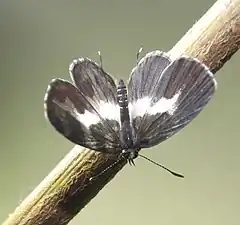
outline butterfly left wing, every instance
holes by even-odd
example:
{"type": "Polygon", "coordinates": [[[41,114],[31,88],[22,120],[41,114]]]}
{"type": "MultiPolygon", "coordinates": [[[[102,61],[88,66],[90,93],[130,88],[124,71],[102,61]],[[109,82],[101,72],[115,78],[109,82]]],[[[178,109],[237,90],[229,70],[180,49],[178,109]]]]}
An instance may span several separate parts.
{"type": "Polygon", "coordinates": [[[136,133],[136,142],[139,147],[144,148],[150,147],[156,145],[170,137],[184,127],[195,118],[204,107],[208,103],[216,89],[216,82],[212,74],[206,66],[197,60],[189,57],[181,57],[172,62],[167,65],[163,65],[161,57],[155,55],[157,53],[150,53],[140,61],[138,65],[133,69],[128,86],[129,94],[129,105],[131,121],[136,133]],[[146,82],[152,82],[144,78],[145,76],[154,77],[155,81],[153,84],[144,90],[145,95],[142,95],[141,90],[135,88],[134,80],[137,80],[138,85],[147,87],[146,82]],[[136,98],[135,96],[141,96],[140,98],[136,98]],[[160,70],[156,68],[161,68],[160,70]]]}
{"type": "Polygon", "coordinates": [[[76,144],[98,151],[114,154],[120,152],[119,127],[119,109],[116,97],[116,86],[112,78],[106,73],[96,64],[90,60],[86,59],[82,59],[80,60],[75,60],[70,67],[70,72],[75,84],[59,79],[53,80],[50,84],[45,97],[45,109],[47,117],[56,130],[57,130],[68,139],[76,144]]]}

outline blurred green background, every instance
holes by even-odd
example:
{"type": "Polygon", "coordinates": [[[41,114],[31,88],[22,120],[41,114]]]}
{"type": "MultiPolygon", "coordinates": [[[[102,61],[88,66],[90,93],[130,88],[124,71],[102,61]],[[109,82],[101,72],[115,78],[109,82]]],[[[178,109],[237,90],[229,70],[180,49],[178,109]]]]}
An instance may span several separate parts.
{"type": "MultiPolygon", "coordinates": [[[[206,11],[215,1],[205,0],[200,1],[184,0],[180,1],[170,0],[128,1],[130,0],[114,1],[110,0],[90,1],[8,1],[0,0],[0,60],[1,64],[0,71],[1,78],[0,87],[1,114],[0,121],[1,125],[0,160],[0,221],[4,220],[15,208],[39,183],[72,148],[73,144],[56,132],[44,118],[43,109],[43,97],[50,79],[58,77],[69,79],[68,66],[72,59],[76,57],[86,56],[94,60],[98,60],[97,50],[101,50],[105,69],[117,78],[127,78],[136,61],[136,52],[140,46],[144,45],[144,53],[157,49],[168,51],[182,36],[206,11]]],[[[104,188],[70,224],[99,225],[144,224],[185,225],[232,225],[239,224],[240,196],[239,130],[240,122],[239,116],[240,112],[239,65],[239,52],[217,73],[218,91],[211,102],[198,118],[179,134],[151,150],[143,150],[144,154],[176,171],[185,174],[185,180],[178,179],[161,169],[139,158],[136,162],[137,167],[126,166],[111,183],[104,188]]]]}

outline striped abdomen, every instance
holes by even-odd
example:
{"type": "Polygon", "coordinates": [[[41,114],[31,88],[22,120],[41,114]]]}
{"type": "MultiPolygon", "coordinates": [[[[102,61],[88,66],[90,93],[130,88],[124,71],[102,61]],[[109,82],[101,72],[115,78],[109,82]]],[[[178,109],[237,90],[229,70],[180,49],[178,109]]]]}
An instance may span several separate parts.
{"type": "MultiPolygon", "coordinates": [[[[121,127],[120,134],[120,138],[122,149],[123,149],[127,150],[132,148],[133,144],[132,132],[132,128],[130,124],[130,119],[128,105],[128,101],[127,90],[123,80],[120,80],[119,83],[117,90],[117,99],[120,109],[120,121],[121,127]]],[[[128,152],[126,157],[128,158],[128,152]]]]}
{"type": "Polygon", "coordinates": [[[121,81],[120,79],[119,84],[117,90],[117,99],[120,109],[120,117],[121,125],[123,125],[125,123],[130,123],[129,111],[128,106],[128,102],[127,89],[122,79],[121,81]]]}

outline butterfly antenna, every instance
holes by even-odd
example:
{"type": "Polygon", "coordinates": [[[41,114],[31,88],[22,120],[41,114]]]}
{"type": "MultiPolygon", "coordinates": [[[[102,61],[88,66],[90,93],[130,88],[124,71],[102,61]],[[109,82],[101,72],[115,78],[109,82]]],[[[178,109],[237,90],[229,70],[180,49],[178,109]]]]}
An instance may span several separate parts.
{"type": "Polygon", "coordinates": [[[89,181],[95,180],[96,179],[103,175],[105,173],[119,163],[122,159],[123,158],[120,158],[114,162],[103,170],[98,174],[94,176],[89,178],[89,181]]]}
{"type": "Polygon", "coordinates": [[[137,155],[152,163],[160,167],[169,172],[173,175],[179,177],[184,178],[184,176],[171,170],[160,164],[150,159],[143,155],[139,154],[137,155]]]}
{"type": "Polygon", "coordinates": [[[143,47],[141,46],[138,51],[136,56],[137,62],[138,65],[140,54],[143,50],[143,47]]]}
{"type": "Polygon", "coordinates": [[[98,52],[100,64],[100,67],[103,68],[102,58],[101,53],[99,50],[98,52]]]}

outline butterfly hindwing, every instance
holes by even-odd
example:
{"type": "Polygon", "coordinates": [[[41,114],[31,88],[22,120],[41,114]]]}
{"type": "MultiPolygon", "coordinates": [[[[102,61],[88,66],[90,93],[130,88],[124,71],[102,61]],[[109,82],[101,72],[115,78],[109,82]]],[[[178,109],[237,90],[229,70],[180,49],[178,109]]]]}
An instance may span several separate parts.
{"type": "Polygon", "coordinates": [[[70,64],[69,69],[70,75],[75,85],[81,92],[85,97],[89,99],[96,108],[102,103],[112,103],[114,106],[117,102],[117,96],[116,91],[117,93],[116,85],[112,77],[108,74],[98,65],[94,62],[87,58],[79,58],[81,59],[76,59],[70,64]]]}
{"type": "MultiPolygon", "coordinates": [[[[154,52],[146,58],[143,58],[138,65],[132,72],[129,84],[129,105],[132,124],[136,132],[137,141],[141,148],[154,146],[165,140],[187,125],[191,121],[193,120],[208,102],[214,93],[216,86],[216,82],[212,74],[206,66],[197,60],[189,57],[181,57],[172,62],[169,62],[168,65],[161,63],[165,61],[154,52]],[[132,96],[140,95],[137,90],[130,81],[138,79],[139,86],[144,86],[147,81],[144,77],[148,74],[149,77],[154,77],[154,81],[149,89],[149,94],[147,92],[139,98],[133,98],[132,96]],[[144,70],[147,68],[152,68],[149,70],[144,70]]],[[[165,55],[161,55],[164,59],[165,55]]]]}
{"type": "Polygon", "coordinates": [[[135,131],[136,135],[136,141],[139,145],[140,140],[143,135],[141,131],[145,131],[147,129],[148,125],[152,123],[155,119],[155,115],[153,116],[147,114],[147,111],[150,106],[150,104],[152,97],[156,92],[159,85],[159,82],[163,82],[163,80],[160,81],[160,77],[163,71],[171,62],[170,58],[164,52],[160,51],[155,51],[149,53],[139,61],[138,65],[133,69],[129,79],[128,88],[128,92],[129,108],[131,121],[135,131]]]}
{"type": "Polygon", "coordinates": [[[50,84],[45,97],[45,108],[47,117],[55,128],[68,139],[76,144],[95,150],[114,154],[118,152],[120,147],[119,134],[120,125],[119,124],[119,109],[116,98],[116,86],[112,78],[93,62],[87,59],[81,59],[83,60],[74,61],[70,68],[70,72],[75,82],[75,86],[69,82],[59,79],[53,80],[50,84]]]}

